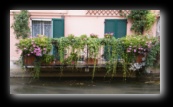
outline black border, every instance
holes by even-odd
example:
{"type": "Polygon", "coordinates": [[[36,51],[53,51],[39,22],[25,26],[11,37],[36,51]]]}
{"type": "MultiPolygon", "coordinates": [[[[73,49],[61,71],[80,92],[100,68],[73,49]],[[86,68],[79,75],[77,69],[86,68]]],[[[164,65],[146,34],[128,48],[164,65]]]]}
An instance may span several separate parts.
{"type": "Polygon", "coordinates": [[[116,103],[124,106],[124,102],[134,103],[149,102],[147,103],[163,104],[163,102],[167,102],[171,101],[167,98],[170,95],[167,87],[169,82],[170,82],[168,76],[168,71],[172,71],[167,69],[168,60],[167,59],[168,55],[166,55],[166,49],[171,45],[165,45],[169,43],[167,38],[168,36],[168,22],[170,17],[168,17],[168,9],[165,8],[162,3],[158,4],[158,2],[153,3],[155,4],[149,2],[148,5],[146,1],[140,1],[134,3],[133,5],[134,2],[130,1],[129,2],[125,1],[124,0],[125,4],[119,4],[119,2],[111,3],[113,2],[100,2],[104,4],[98,4],[98,1],[94,2],[95,1],[89,2],[90,1],[85,2],[81,0],[82,4],[71,3],[67,6],[68,5],[63,5],[59,3],[42,1],[35,3],[28,1],[28,3],[25,1],[20,2],[10,1],[8,5],[6,4],[3,5],[8,7],[4,10],[1,10],[3,18],[2,22],[4,22],[3,39],[2,46],[4,46],[3,52],[3,56],[4,60],[2,62],[2,66],[6,68],[1,71],[6,74],[3,77],[5,78],[3,82],[5,86],[1,88],[5,90],[4,95],[4,100],[7,100],[9,104],[10,103],[16,103],[21,104],[24,102],[39,102],[43,104],[46,102],[50,102],[54,101],[58,103],[63,102],[78,102],[76,103],[83,102],[92,102],[96,103],[98,100],[98,103],[102,104],[104,102],[111,102],[116,103]],[[23,96],[18,98],[14,96],[9,94],[9,82],[9,73],[10,47],[9,42],[10,44],[10,35],[9,16],[10,10],[14,9],[18,10],[23,9],[32,10],[37,9],[42,10],[42,9],[46,10],[57,9],[70,9],[74,10],[89,9],[147,9],[151,10],[154,9],[161,10],[161,61],[161,65],[163,65],[161,69],[161,72],[166,72],[166,76],[165,74],[164,77],[160,77],[164,80],[161,84],[165,84],[162,86],[160,86],[164,89],[160,90],[164,92],[160,96],[152,98],[151,96],[147,97],[148,96],[142,96],[134,97],[136,96],[131,97],[127,96],[123,97],[118,96],[114,97],[110,95],[106,96],[95,96],[97,95],[90,96],[86,95],[82,96],[70,95],[65,96],[63,95],[58,97],[54,96],[40,96],[42,95],[36,96],[28,96],[30,95],[23,96]],[[10,3],[11,6],[9,6],[10,3]]]}

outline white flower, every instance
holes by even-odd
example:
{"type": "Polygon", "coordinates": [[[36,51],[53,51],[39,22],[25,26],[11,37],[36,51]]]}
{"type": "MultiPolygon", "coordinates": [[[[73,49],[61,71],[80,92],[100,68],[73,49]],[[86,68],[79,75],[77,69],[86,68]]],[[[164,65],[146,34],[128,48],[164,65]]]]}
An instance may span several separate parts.
{"type": "Polygon", "coordinates": [[[131,64],[130,68],[128,69],[131,70],[135,71],[140,69],[141,68],[143,67],[141,66],[145,66],[145,63],[139,63],[141,64],[137,63],[133,63],[135,64],[131,64]]]}

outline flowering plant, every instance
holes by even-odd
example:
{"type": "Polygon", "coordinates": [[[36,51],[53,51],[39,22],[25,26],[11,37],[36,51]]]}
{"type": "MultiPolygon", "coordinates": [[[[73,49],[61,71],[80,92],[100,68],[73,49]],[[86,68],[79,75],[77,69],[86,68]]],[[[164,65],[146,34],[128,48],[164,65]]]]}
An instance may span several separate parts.
{"type": "Polygon", "coordinates": [[[144,36],[128,36],[126,37],[121,39],[122,43],[125,48],[126,53],[131,54],[139,55],[140,54],[146,54],[150,48],[151,48],[153,43],[152,39],[150,39],[144,36]]]}
{"type": "Polygon", "coordinates": [[[98,38],[98,35],[92,33],[91,35],[90,33],[90,37],[93,38],[98,38]]]}
{"type": "Polygon", "coordinates": [[[107,38],[112,38],[113,37],[113,33],[105,33],[104,37],[107,38]]]}
{"type": "Polygon", "coordinates": [[[30,56],[31,54],[39,57],[43,56],[44,54],[48,54],[51,50],[52,47],[51,40],[47,37],[43,35],[38,35],[37,37],[33,38],[31,38],[21,39],[17,45],[16,43],[17,48],[21,50],[23,50],[21,51],[25,54],[24,55],[30,56]]]}
{"type": "Polygon", "coordinates": [[[145,62],[141,62],[143,63],[137,63],[131,64],[131,67],[130,65],[129,70],[135,71],[141,69],[144,65],[145,67],[145,62]]]}

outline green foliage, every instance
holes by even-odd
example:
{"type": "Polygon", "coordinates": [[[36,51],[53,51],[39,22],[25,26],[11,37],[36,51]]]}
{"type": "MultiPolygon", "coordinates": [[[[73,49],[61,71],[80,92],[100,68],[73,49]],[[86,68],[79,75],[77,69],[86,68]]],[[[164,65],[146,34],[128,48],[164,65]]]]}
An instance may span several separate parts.
{"type": "Polygon", "coordinates": [[[153,46],[152,47],[149,51],[146,59],[146,67],[156,67],[158,64],[157,60],[158,61],[160,57],[160,42],[157,38],[153,38],[152,41],[153,46]]]}
{"type": "Polygon", "coordinates": [[[34,63],[34,71],[33,76],[34,78],[38,78],[39,77],[40,69],[41,62],[51,63],[49,62],[52,61],[52,56],[50,56],[48,55],[51,50],[52,46],[51,41],[51,39],[46,36],[42,35],[38,35],[38,37],[34,38],[29,38],[21,39],[16,45],[18,49],[22,50],[22,54],[21,55],[27,56],[34,55],[36,59],[36,61],[34,63]],[[38,49],[40,49],[40,51],[38,54],[38,49]]]}
{"type": "Polygon", "coordinates": [[[149,30],[154,23],[156,19],[154,18],[156,18],[155,14],[154,14],[150,12],[146,15],[146,18],[145,29],[146,31],[149,30]]]}
{"type": "Polygon", "coordinates": [[[44,54],[41,61],[44,63],[49,63],[53,61],[54,60],[54,56],[53,55],[45,54],[44,54]]]}
{"type": "MultiPolygon", "coordinates": [[[[32,51],[33,53],[33,43],[38,46],[41,47],[41,50],[48,49],[47,53],[41,56],[37,57],[40,58],[37,62],[41,61],[44,62],[48,63],[54,60],[54,56],[47,54],[49,53],[51,49],[52,44],[51,46],[52,41],[54,42],[54,46],[56,47],[58,51],[56,55],[60,57],[59,61],[60,59],[61,64],[73,64],[74,68],[77,63],[77,62],[81,57],[81,51],[84,51],[84,48],[88,47],[88,58],[90,58],[94,59],[94,66],[92,74],[92,79],[94,79],[94,77],[96,69],[96,61],[98,57],[101,46],[105,46],[107,47],[107,51],[105,55],[107,59],[106,64],[107,73],[106,71],[105,77],[110,74],[113,78],[116,73],[118,67],[121,65],[124,78],[126,78],[130,72],[129,65],[135,63],[138,55],[145,55],[146,61],[146,67],[154,66],[155,62],[159,59],[156,58],[160,55],[160,43],[157,38],[153,37],[154,38],[147,38],[147,36],[143,35],[127,35],[126,37],[118,38],[117,39],[114,37],[109,35],[108,37],[107,35],[103,38],[97,38],[87,37],[87,35],[82,35],[78,37],[74,36],[75,35],[70,35],[67,37],[49,39],[41,35],[39,36],[35,38],[28,38],[20,40],[19,44],[17,45],[19,49],[20,49],[27,54],[31,54],[32,51]],[[120,65],[118,64],[121,63],[120,65]]],[[[38,76],[40,67],[40,63],[35,63],[35,71],[37,71],[36,75],[38,76]]],[[[63,70],[63,67],[61,67],[61,74],[63,70]]]]}
{"type": "Polygon", "coordinates": [[[20,10],[22,11],[18,14],[15,14],[14,12],[14,22],[11,27],[14,29],[14,34],[15,32],[16,36],[17,39],[22,38],[24,39],[28,37],[30,32],[30,29],[28,25],[29,18],[29,14],[27,10],[20,10]]]}
{"type": "Polygon", "coordinates": [[[51,39],[44,35],[38,35],[38,37],[34,38],[28,38],[19,40],[19,43],[16,43],[17,48],[21,50],[25,53],[25,55],[32,54],[36,55],[35,54],[34,52],[35,48],[39,47],[42,51],[42,54],[48,54],[51,50],[52,48],[51,39]],[[46,49],[45,51],[42,50],[46,49]]]}
{"type": "Polygon", "coordinates": [[[100,44],[101,40],[100,42],[100,39],[96,38],[93,38],[89,37],[87,41],[87,45],[89,53],[89,58],[96,58],[99,52],[100,44]]]}
{"type": "Polygon", "coordinates": [[[132,20],[132,24],[131,29],[132,30],[136,33],[139,34],[143,34],[144,29],[145,30],[149,30],[154,23],[155,21],[155,15],[148,10],[131,10],[131,11],[127,18],[131,19],[132,20]]]}

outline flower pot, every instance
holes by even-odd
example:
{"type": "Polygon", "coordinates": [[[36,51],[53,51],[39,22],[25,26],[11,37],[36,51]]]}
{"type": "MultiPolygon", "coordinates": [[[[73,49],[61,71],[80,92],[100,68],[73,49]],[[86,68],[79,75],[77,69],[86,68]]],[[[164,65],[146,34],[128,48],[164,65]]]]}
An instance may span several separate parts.
{"type": "Polygon", "coordinates": [[[142,58],[145,57],[143,54],[139,54],[136,59],[137,64],[138,63],[141,63],[142,62],[142,58]]]}
{"type": "Polygon", "coordinates": [[[61,65],[63,64],[59,61],[55,61],[55,65],[61,65]]]}
{"type": "Polygon", "coordinates": [[[24,57],[23,55],[23,62],[25,66],[33,66],[34,64],[34,62],[36,58],[34,55],[30,55],[30,56],[25,55],[24,57]]]}
{"type": "Polygon", "coordinates": [[[56,62],[52,61],[49,63],[41,63],[41,65],[46,66],[56,65],[55,64],[55,63],[56,62]]]}
{"type": "MultiPolygon", "coordinates": [[[[86,64],[90,65],[94,65],[95,59],[93,58],[89,58],[85,60],[86,64]]],[[[98,59],[96,59],[96,64],[98,64],[98,59]]]]}

